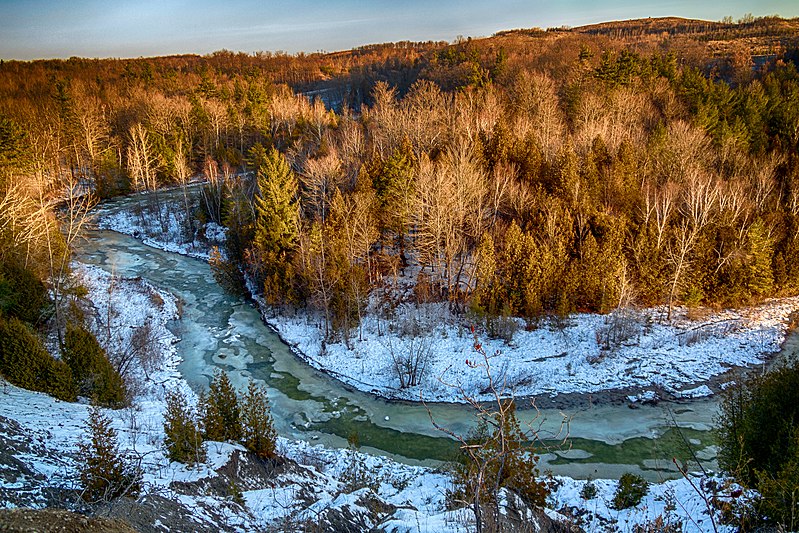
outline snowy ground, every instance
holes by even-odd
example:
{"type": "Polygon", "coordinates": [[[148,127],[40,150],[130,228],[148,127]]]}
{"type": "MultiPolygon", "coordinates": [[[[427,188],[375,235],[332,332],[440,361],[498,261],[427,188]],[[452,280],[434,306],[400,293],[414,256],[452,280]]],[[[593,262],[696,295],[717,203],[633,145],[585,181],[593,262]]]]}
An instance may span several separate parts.
{"type": "Polygon", "coordinates": [[[496,383],[518,396],[567,393],[590,393],[613,389],[654,387],[671,392],[678,397],[696,397],[712,394],[711,389],[697,385],[734,367],[760,364],[780,348],[786,334],[788,316],[799,308],[799,297],[770,301],[756,308],[707,314],[702,320],[688,320],[685,309],[678,309],[669,323],[662,319],[663,309],[653,309],[630,312],[624,317],[631,336],[615,345],[603,347],[603,335],[613,323],[615,315],[574,314],[563,324],[543,322],[529,331],[522,320],[506,319],[515,322],[515,332],[509,341],[490,338],[478,327],[474,336],[467,320],[450,314],[445,304],[401,304],[390,319],[379,318],[379,311],[369,313],[360,332],[354,331],[349,342],[323,342],[324,332],[319,321],[300,313],[293,317],[265,314],[269,323],[278,330],[282,338],[313,366],[332,373],[340,379],[360,389],[393,398],[434,401],[463,401],[463,392],[479,399],[490,399],[483,357],[474,349],[477,342],[486,354],[496,383]],[[422,376],[420,385],[402,389],[395,367],[419,359],[422,376]]]}
{"type": "MultiPolygon", "coordinates": [[[[404,465],[389,459],[280,439],[280,453],[306,467],[280,474],[267,485],[243,489],[243,506],[222,495],[187,494],[175,488],[181,483],[197,483],[213,478],[241,447],[211,442],[206,465],[191,469],[168,461],[162,450],[163,392],[175,386],[192,393],[177,371],[176,339],[166,326],[179,313],[175,297],[140,280],[115,279],[98,268],[79,265],[75,270],[86,286],[96,314],[95,331],[114,357],[123,354],[138,330],[147,329],[150,345],[156,348],[130,366],[129,379],[140,382],[132,408],[107,412],[119,434],[120,447],[140,457],[145,474],[144,493],[175,499],[191,510],[194,520],[221,525],[227,530],[281,529],[291,522],[313,520],[331,509],[359,509],[368,493],[397,508],[379,527],[391,531],[466,531],[473,528],[471,511],[446,509],[446,492],[451,488],[449,476],[427,468],[404,465]]],[[[644,388],[653,384],[692,396],[708,394],[707,387],[691,386],[734,365],[753,365],[778,348],[786,332],[786,317],[799,306],[798,299],[785,299],[746,311],[717,313],[691,322],[681,310],[672,324],[663,324],[658,309],[637,314],[629,338],[603,351],[597,336],[606,330],[609,317],[578,315],[559,327],[544,323],[530,332],[519,326],[510,342],[489,339],[477,330],[484,351],[492,355],[491,368],[520,394],[592,391],[635,385],[644,388]]],[[[389,316],[376,312],[365,321],[361,337],[353,331],[349,349],[344,343],[323,343],[318,320],[307,315],[268,318],[282,336],[314,364],[361,388],[389,396],[457,400],[456,394],[438,379],[458,383],[475,395],[484,387],[483,370],[465,360],[480,362],[468,325],[453,318],[443,306],[402,304],[389,316]],[[400,391],[390,371],[393,355],[408,353],[414,348],[428,355],[425,386],[400,391]]],[[[549,512],[570,517],[588,531],[629,531],[660,518],[667,523],[681,523],[684,531],[712,531],[704,501],[695,487],[709,488],[698,479],[680,479],[650,486],[648,494],[636,508],[620,511],[609,506],[618,482],[611,480],[580,481],[558,476],[550,480],[549,512]],[[597,493],[588,499],[583,487],[592,482],[597,493]]],[[[4,385],[0,394],[0,433],[13,421],[22,429],[12,438],[29,442],[28,452],[9,452],[48,486],[71,488],[77,484],[76,445],[85,431],[88,405],[64,403],[44,395],[4,385]]],[[[139,236],[151,245],[201,257],[207,256],[207,241],[184,245],[172,222],[173,246],[140,230],[141,218],[104,214],[100,225],[139,236]]],[[[0,463],[0,488],[14,491],[26,483],[25,476],[0,463]]],[[[45,487],[29,491],[28,505],[45,505],[45,487]]]]}
{"type": "MultiPolygon", "coordinates": [[[[734,367],[760,365],[779,349],[785,338],[789,316],[799,309],[799,297],[772,300],[753,308],[707,313],[700,318],[688,319],[688,309],[677,308],[668,322],[664,308],[633,310],[608,315],[576,314],[564,320],[543,320],[533,325],[517,319],[504,319],[505,339],[490,338],[478,322],[473,336],[471,319],[450,313],[446,304],[408,304],[411,275],[389,290],[389,298],[374,293],[361,327],[351,332],[349,340],[326,341],[320,316],[301,311],[287,317],[263,308],[265,319],[293,349],[300,358],[360,390],[398,399],[452,402],[464,402],[464,394],[477,399],[489,399],[484,358],[474,349],[478,342],[487,356],[496,385],[517,396],[570,393],[592,393],[615,389],[638,388],[644,400],[658,388],[679,398],[706,396],[714,392],[702,384],[734,367]],[[402,388],[396,368],[410,364],[418,368],[418,385],[402,388]]],[[[184,242],[178,206],[164,207],[164,219],[169,221],[163,233],[155,216],[140,216],[124,211],[101,211],[100,226],[138,237],[150,246],[207,259],[209,246],[224,242],[223,228],[212,224],[200,232],[206,237],[184,242]]]]}
{"type": "MultiPolygon", "coordinates": [[[[279,531],[306,520],[314,521],[321,513],[344,508],[357,511],[367,497],[373,495],[398,508],[379,526],[387,531],[430,532],[473,532],[472,513],[466,509],[450,510],[446,509],[446,491],[451,488],[448,476],[426,468],[407,466],[387,459],[344,450],[336,450],[280,439],[280,451],[287,457],[309,467],[304,470],[287,472],[271,479],[269,485],[242,491],[243,505],[236,504],[228,497],[186,493],[178,489],[174,483],[195,483],[217,476],[217,472],[240,447],[221,443],[209,443],[207,464],[193,468],[168,462],[161,449],[162,436],[159,404],[155,401],[143,403],[132,409],[107,412],[119,434],[120,447],[141,458],[144,471],[144,495],[153,494],[178,501],[191,512],[190,520],[208,525],[215,524],[227,531],[249,531],[273,528],[279,531]]],[[[634,508],[618,511],[610,506],[617,484],[614,480],[593,480],[597,494],[586,499],[583,488],[587,481],[558,477],[550,480],[549,514],[569,517],[587,531],[634,531],[635,526],[654,522],[659,516],[667,523],[681,523],[685,532],[713,531],[704,501],[685,479],[649,485],[649,494],[634,508]]],[[[48,479],[47,487],[58,486],[72,489],[77,483],[77,466],[73,458],[78,440],[84,434],[87,405],[63,403],[43,394],[7,386],[0,396],[0,417],[17,421],[29,437],[44,444],[57,460],[38,454],[19,455],[15,458],[48,479]]],[[[22,487],[23,481],[5,477],[6,488],[22,487]]],[[[734,531],[733,527],[720,527],[719,531],[734,531]]],[[[37,506],[34,498],[27,505],[37,506]]],[[[692,480],[699,487],[700,479],[692,480]]]]}

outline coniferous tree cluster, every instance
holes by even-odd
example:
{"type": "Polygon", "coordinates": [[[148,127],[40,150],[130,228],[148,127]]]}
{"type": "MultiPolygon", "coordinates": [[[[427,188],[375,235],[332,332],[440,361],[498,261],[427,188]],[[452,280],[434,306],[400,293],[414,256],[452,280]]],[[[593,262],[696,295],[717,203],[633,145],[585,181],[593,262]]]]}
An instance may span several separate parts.
{"type": "Polygon", "coordinates": [[[750,516],[740,517],[746,527],[760,527],[763,522],[790,530],[796,529],[799,524],[799,500],[795,497],[799,490],[799,422],[799,370],[794,363],[764,375],[751,377],[735,384],[727,390],[717,418],[717,437],[719,444],[718,462],[721,468],[743,486],[757,490],[758,496],[755,501],[756,512],[750,516]]]}
{"type": "Polygon", "coordinates": [[[106,354],[93,334],[82,326],[74,325],[70,323],[67,327],[64,344],[63,358],[70,368],[73,380],[80,395],[91,399],[98,405],[117,408],[123,406],[127,401],[126,387],[119,373],[110,362],[106,354]]]}
{"type": "Polygon", "coordinates": [[[262,459],[273,459],[277,457],[277,434],[274,428],[268,398],[265,390],[250,380],[246,393],[240,397],[225,373],[217,370],[206,395],[201,395],[197,412],[190,406],[186,397],[178,391],[172,391],[167,394],[167,404],[164,416],[165,444],[169,459],[189,464],[202,463],[205,459],[204,441],[238,442],[262,459]]]}
{"type": "Polygon", "coordinates": [[[69,366],[61,360],[56,359],[46,351],[40,338],[31,327],[15,317],[0,317],[0,374],[11,383],[26,389],[45,392],[59,399],[71,402],[77,400],[77,392],[69,366]]]}

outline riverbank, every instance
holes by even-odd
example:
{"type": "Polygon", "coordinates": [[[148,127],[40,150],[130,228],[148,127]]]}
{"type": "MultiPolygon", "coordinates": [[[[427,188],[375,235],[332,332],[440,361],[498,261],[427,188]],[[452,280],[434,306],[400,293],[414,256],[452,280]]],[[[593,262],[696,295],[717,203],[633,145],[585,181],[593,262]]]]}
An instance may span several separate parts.
{"type": "MultiPolygon", "coordinates": [[[[120,450],[139,459],[144,478],[142,494],[134,501],[117,502],[102,512],[125,519],[135,519],[137,527],[227,531],[282,530],[324,516],[379,528],[396,531],[466,532],[474,526],[470,509],[449,509],[447,495],[453,488],[447,471],[405,465],[386,458],[350,450],[340,450],[279,438],[279,453],[293,462],[277,469],[258,470],[248,465],[239,446],[223,443],[208,443],[208,462],[192,469],[168,460],[163,450],[164,391],[179,387],[192,398],[193,394],[178,370],[177,340],[168,325],[179,317],[180,303],[171,293],[140,278],[125,278],[96,267],[75,265],[76,276],[87,289],[95,331],[111,352],[130,343],[130,336],[146,326],[153,332],[154,352],[146,363],[137,359],[131,381],[138,382],[130,408],[103,411],[117,431],[120,450]],[[239,486],[240,496],[230,496],[231,482],[239,486]],[[375,513],[370,504],[384,510],[375,513]]],[[[76,500],[80,465],[76,457],[77,443],[84,438],[89,405],[64,403],[47,396],[6,385],[0,395],[0,439],[11,444],[0,457],[0,464],[9,464],[0,480],[0,493],[6,505],[32,507],[69,506],[76,500]]],[[[550,492],[545,513],[553,518],[568,516],[587,529],[629,530],[660,518],[686,525],[685,531],[704,531],[708,520],[702,498],[685,479],[652,485],[639,507],[618,512],[610,506],[618,482],[611,480],[592,480],[595,491],[585,491],[588,481],[555,476],[547,478],[550,492]],[[681,503],[678,510],[668,506],[669,500],[681,503]]]]}
{"type": "MultiPolygon", "coordinates": [[[[668,321],[665,308],[629,309],[607,315],[576,314],[563,319],[542,319],[535,324],[512,318],[503,319],[503,339],[490,338],[483,327],[468,316],[451,313],[446,303],[415,304],[401,297],[410,290],[411,278],[398,280],[394,286],[374,291],[360,327],[331,341],[320,316],[303,311],[283,315],[260,303],[262,317],[301,360],[353,388],[391,400],[465,403],[472,399],[485,401],[493,399],[486,369],[491,371],[494,387],[503,394],[534,401],[539,407],[580,408],[597,403],[640,403],[659,399],[678,400],[707,396],[718,392],[733,378],[735,369],[756,367],[767,363],[785,341],[790,317],[799,310],[799,297],[769,300],[752,308],[716,311],[676,308],[668,321]],[[385,307],[386,295],[396,300],[389,310],[385,307]]],[[[217,226],[210,226],[186,242],[175,209],[169,210],[167,230],[153,221],[158,217],[135,216],[127,209],[104,210],[100,226],[136,237],[147,245],[202,259],[207,257],[210,247],[224,242],[224,232],[217,226]]]]}

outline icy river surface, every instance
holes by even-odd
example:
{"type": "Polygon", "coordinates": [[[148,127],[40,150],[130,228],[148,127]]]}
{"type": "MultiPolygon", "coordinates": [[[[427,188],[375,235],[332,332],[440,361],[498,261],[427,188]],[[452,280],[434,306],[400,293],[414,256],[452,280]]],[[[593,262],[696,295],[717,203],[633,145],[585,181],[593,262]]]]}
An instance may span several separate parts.
{"type": "MultiPolygon", "coordinates": [[[[79,261],[98,266],[118,276],[143,278],[160,288],[172,291],[182,301],[182,318],[171,326],[180,339],[178,349],[183,361],[180,371],[197,391],[206,388],[216,368],[226,371],[235,385],[243,388],[250,377],[267,385],[277,430],[284,436],[337,447],[347,446],[347,438],[356,434],[362,450],[391,457],[412,464],[435,464],[453,457],[457,443],[433,427],[431,420],[459,434],[465,434],[474,423],[474,412],[469,406],[446,404],[422,404],[388,401],[350,388],[303,363],[262,320],[256,308],[244,300],[228,295],[215,282],[206,262],[147,246],[132,237],[109,231],[91,231],[77,253],[79,261]]],[[[639,472],[651,480],[677,477],[671,457],[687,458],[695,453],[707,468],[715,466],[711,428],[719,401],[712,398],[677,404],[665,402],[632,410],[625,405],[596,405],[573,412],[550,409],[533,410],[523,404],[518,407],[522,422],[534,420],[540,436],[557,447],[542,455],[541,470],[576,477],[617,477],[625,471],[639,472]],[[567,427],[562,426],[564,415],[570,419],[567,427]]]]}

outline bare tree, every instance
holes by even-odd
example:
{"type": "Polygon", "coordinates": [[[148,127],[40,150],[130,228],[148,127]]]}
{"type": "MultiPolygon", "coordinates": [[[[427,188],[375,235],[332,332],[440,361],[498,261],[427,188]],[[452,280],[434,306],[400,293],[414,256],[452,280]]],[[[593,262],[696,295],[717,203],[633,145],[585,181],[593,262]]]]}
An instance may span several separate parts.
{"type": "Polygon", "coordinates": [[[424,157],[420,163],[419,178],[417,187],[416,204],[413,210],[416,227],[416,243],[420,253],[420,260],[431,267],[444,294],[452,298],[457,296],[463,276],[477,243],[485,228],[488,210],[486,204],[488,193],[486,176],[473,159],[468,147],[463,143],[449,151],[440,163],[434,164],[424,157]]]}
{"type": "Polygon", "coordinates": [[[341,161],[334,149],[330,151],[321,158],[310,158],[305,161],[303,170],[300,174],[300,180],[303,186],[302,193],[304,205],[310,207],[309,212],[311,220],[317,218],[324,222],[327,217],[330,202],[334,192],[341,183],[343,178],[341,161]]]}
{"type": "MultiPolygon", "coordinates": [[[[499,353],[489,355],[475,335],[474,345],[476,357],[465,362],[468,366],[483,370],[487,383],[486,391],[491,400],[481,401],[461,385],[447,382],[443,377],[438,377],[441,382],[457,391],[460,400],[473,408],[479,431],[475,434],[460,434],[438,423],[428,408],[431,422],[436,429],[458,441],[462,453],[467,461],[466,470],[458,475],[459,481],[465,485],[461,494],[465,498],[461,502],[470,507],[474,513],[477,532],[500,529],[500,492],[504,489],[518,493],[529,506],[544,506],[547,492],[546,486],[535,478],[537,457],[533,445],[541,445],[540,431],[543,420],[534,401],[529,405],[535,416],[522,428],[516,415],[516,404],[513,394],[505,381],[494,376],[491,362],[499,353]]],[[[564,443],[568,437],[569,418],[564,415],[560,428],[552,438],[559,439],[564,443]]]]}

